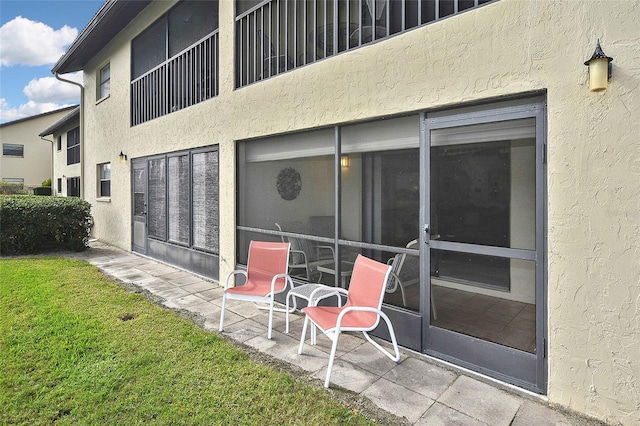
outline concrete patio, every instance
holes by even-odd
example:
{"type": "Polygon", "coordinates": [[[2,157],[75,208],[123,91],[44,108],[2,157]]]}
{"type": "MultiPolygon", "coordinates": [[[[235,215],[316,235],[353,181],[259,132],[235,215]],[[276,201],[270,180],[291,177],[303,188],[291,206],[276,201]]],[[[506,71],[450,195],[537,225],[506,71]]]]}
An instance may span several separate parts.
{"type": "MultiPolygon", "coordinates": [[[[384,417],[388,423],[422,425],[537,425],[597,425],[602,423],[581,416],[554,409],[547,404],[544,397],[534,395],[415,352],[403,349],[400,363],[391,361],[358,335],[345,334],[340,340],[329,392],[342,388],[353,395],[367,398],[379,408],[396,416],[384,417]]],[[[190,312],[206,330],[217,333],[220,317],[222,290],[219,284],[157,261],[104,244],[98,241],[92,241],[88,250],[80,253],[69,253],[68,256],[88,261],[106,274],[128,285],[135,285],[157,302],[170,309],[190,312]]],[[[325,376],[331,342],[323,335],[318,336],[317,346],[313,347],[307,343],[303,355],[297,355],[297,349],[303,322],[300,314],[292,315],[290,334],[285,334],[284,314],[274,314],[273,340],[266,338],[267,313],[248,303],[228,301],[225,319],[225,329],[223,335],[276,359],[300,368],[315,385],[322,386],[325,376]]]]}

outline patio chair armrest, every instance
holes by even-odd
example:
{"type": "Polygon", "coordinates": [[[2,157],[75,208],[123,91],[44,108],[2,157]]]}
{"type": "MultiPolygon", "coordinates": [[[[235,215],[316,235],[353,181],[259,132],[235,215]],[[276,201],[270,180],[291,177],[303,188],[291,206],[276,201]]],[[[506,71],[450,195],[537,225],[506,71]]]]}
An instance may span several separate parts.
{"type": "Polygon", "coordinates": [[[226,277],[224,286],[224,290],[226,290],[228,287],[229,289],[229,281],[232,276],[236,275],[241,274],[245,276],[246,279],[247,275],[247,272],[244,270],[234,270],[230,272],[229,272],[226,277]]]}
{"type": "Polygon", "coordinates": [[[393,280],[393,286],[389,287],[389,286],[387,282],[385,290],[387,293],[392,293],[396,291],[399,283],[401,283],[401,280],[397,274],[390,270],[388,280],[393,280]]]}
{"type": "MultiPolygon", "coordinates": [[[[277,274],[273,276],[271,283],[271,294],[274,294],[275,290],[275,286],[278,279],[283,278],[285,278],[286,282],[289,284],[290,288],[294,288],[293,281],[289,275],[284,273],[280,274],[277,274]]],[[[285,283],[285,287],[286,289],[286,285],[285,283]]]]}
{"type": "Polygon", "coordinates": [[[377,314],[381,316],[386,316],[381,309],[371,307],[359,306],[350,306],[343,309],[339,314],[336,321],[336,329],[339,330],[341,326],[342,319],[347,313],[355,311],[364,312],[372,312],[377,314]]]}
{"type": "Polygon", "coordinates": [[[316,245],[316,250],[318,259],[322,259],[321,255],[321,251],[326,250],[324,251],[328,250],[331,254],[331,259],[335,260],[335,256],[334,247],[325,245],[318,245],[317,247],[316,245]]]}
{"type": "Polygon", "coordinates": [[[290,257],[289,266],[291,267],[295,267],[299,268],[302,266],[306,266],[308,263],[306,254],[302,250],[298,250],[290,249],[290,257]],[[293,254],[298,254],[302,256],[302,262],[295,263],[290,260],[294,258],[293,254]]]}

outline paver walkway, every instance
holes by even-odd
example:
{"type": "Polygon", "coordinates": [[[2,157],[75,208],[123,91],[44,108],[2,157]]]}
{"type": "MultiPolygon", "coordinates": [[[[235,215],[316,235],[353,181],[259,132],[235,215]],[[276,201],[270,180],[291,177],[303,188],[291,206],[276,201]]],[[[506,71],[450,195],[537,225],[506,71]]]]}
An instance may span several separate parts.
{"type": "MultiPolygon", "coordinates": [[[[456,368],[418,353],[402,349],[402,359],[397,363],[390,360],[357,335],[345,334],[340,340],[331,380],[332,388],[338,386],[366,397],[380,408],[398,416],[398,423],[421,425],[489,425],[493,426],[552,425],[602,425],[597,421],[550,408],[544,399],[456,368]]],[[[160,303],[168,308],[186,310],[198,315],[204,328],[217,333],[221,307],[222,288],[219,284],[148,258],[107,245],[93,240],[88,250],[68,256],[85,260],[96,266],[106,274],[126,283],[148,291],[160,303]]],[[[303,355],[296,354],[302,326],[302,315],[292,314],[290,334],[284,334],[284,314],[275,314],[272,340],[266,339],[267,314],[248,303],[228,301],[225,316],[225,335],[278,359],[301,368],[321,386],[324,380],[330,348],[330,341],[320,333],[315,348],[307,344],[303,355]]]]}

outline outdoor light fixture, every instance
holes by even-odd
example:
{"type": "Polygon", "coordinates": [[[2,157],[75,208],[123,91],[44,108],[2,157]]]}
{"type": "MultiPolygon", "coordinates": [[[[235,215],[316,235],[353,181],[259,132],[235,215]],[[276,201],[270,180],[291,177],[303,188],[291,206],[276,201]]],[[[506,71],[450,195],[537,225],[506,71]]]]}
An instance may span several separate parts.
{"type": "Polygon", "coordinates": [[[121,163],[125,163],[127,160],[127,155],[121,150],[120,154],[119,155],[119,162],[121,163]]]}
{"type": "Polygon", "coordinates": [[[350,163],[349,160],[349,156],[347,155],[343,155],[342,154],[340,164],[341,162],[341,167],[346,168],[348,168],[350,163]]]}
{"type": "Polygon", "coordinates": [[[589,83],[590,91],[601,91],[607,89],[608,80],[611,76],[612,66],[611,62],[613,58],[606,55],[602,49],[598,38],[596,48],[591,58],[584,63],[585,65],[589,67],[589,83]]]}

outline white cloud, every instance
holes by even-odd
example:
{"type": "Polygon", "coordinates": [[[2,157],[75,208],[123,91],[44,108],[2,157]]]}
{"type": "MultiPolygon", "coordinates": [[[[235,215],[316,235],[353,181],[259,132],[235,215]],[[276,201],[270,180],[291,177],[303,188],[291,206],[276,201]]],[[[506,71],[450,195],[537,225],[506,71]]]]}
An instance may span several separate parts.
{"type": "MultiPolygon", "coordinates": [[[[80,95],[80,88],[74,85],[60,81],[54,77],[45,77],[31,80],[23,90],[23,92],[29,100],[24,104],[13,108],[5,98],[0,98],[0,121],[2,123],[32,116],[51,111],[79,103],[80,95]]],[[[63,78],[80,83],[84,80],[82,72],[77,72],[63,75],[63,78]]]]}
{"type": "Polygon", "coordinates": [[[16,108],[11,108],[4,98],[0,98],[0,123],[8,122],[44,113],[66,107],[73,104],[65,104],[63,105],[49,102],[45,103],[39,103],[30,101],[16,108]]]}
{"type": "Polygon", "coordinates": [[[18,64],[32,66],[38,66],[56,63],[59,58],[63,55],[65,48],[73,42],[77,36],[79,30],[65,25],[57,31],[43,23],[33,21],[19,16],[0,27],[0,66],[9,66],[18,64]]]}
{"type": "MultiPolygon", "coordinates": [[[[76,86],[59,80],[54,77],[45,77],[31,80],[23,90],[23,92],[31,102],[44,103],[52,102],[56,103],[65,102],[77,102],[80,98],[80,89],[76,86]]],[[[63,78],[77,82],[82,84],[83,76],[81,72],[63,75],[63,78]]]]}

